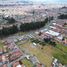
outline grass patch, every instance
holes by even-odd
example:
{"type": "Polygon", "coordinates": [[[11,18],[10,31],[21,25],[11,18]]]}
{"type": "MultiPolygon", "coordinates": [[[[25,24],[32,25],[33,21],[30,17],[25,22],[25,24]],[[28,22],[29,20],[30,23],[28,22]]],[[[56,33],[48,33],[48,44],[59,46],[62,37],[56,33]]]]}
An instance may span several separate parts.
{"type": "Polygon", "coordinates": [[[33,65],[30,61],[25,58],[25,59],[22,60],[22,63],[27,67],[33,67],[33,65]]]}
{"type": "Polygon", "coordinates": [[[67,46],[65,46],[61,44],[57,43],[57,44],[53,51],[53,56],[59,60],[62,64],[67,64],[67,46]]]}
{"type": "Polygon", "coordinates": [[[29,32],[19,32],[15,34],[18,35],[23,35],[29,32]]]}
{"type": "Polygon", "coordinates": [[[67,46],[66,46],[62,44],[57,44],[56,47],[57,48],[66,53],[67,53],[67,46]]]}
{"type": "Polygon", "coordinates": [[[59,60],[62,64],[67,64],[67,53],[65,53],[58,49],[54,48],[54,52],[53,56],[59,60]]]}
{"type": "Polygon", "coordinates": [[[0,40],[0,49],[4,47],[2,46],[4,46],[2,42],[0,40]]]}

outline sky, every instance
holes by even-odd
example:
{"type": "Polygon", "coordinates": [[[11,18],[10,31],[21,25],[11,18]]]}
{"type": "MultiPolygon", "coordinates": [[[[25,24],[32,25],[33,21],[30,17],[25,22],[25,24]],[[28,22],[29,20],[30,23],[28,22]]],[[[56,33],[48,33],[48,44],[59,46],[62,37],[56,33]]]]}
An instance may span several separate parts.
{"type": "Polygon", "coordinates": [[[9,4],[7,3],[14,2],[12,3],[23,1],[30,1],[38,3],[42,3],[51,4],[51,3],[54,4],[58,3],[56,4],[67,4],[67,0],[0,0],[0,4],[3,4],[3,2],[9,4]]]}
{"type": "Polygon", "coordinates": [[[51,3],[58,3],[63,4],[67,4],[67,0],[32,0],[30,1],[36,2],[40,2],[51,3]]]}

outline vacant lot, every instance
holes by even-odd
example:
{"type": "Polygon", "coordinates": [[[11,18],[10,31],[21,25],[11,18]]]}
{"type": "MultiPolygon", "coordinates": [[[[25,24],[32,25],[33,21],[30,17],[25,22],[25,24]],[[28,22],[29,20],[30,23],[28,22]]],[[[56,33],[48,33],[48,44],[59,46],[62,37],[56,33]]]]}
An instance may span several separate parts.
{"type": "Polygon", "coordinates": [[[25,58],[25,59],[22,60],[22,63],[27,67],[33,67],[33,65],[30,61],[25,58]]]}
{"type": "Polygon", "coordinates": [[[24,43],[21,43],[19,41],[18,45],[20,43],[19,48],[20,46],[21,50],[23,50],[27,53],[34,55],[38,58],[39,61],[48,67],[50,67],[52,60],[53,55],[55,58],[59,59],[59,61],[63,64],[67,64],[67,46],[65,46],[59,43],[57,43],[56,47],[53,47],[49,45],[42,46],[38,44],[35,46],[35,44],[34,46],[32,42],[28,41],[25,42],[24,40],[24,43]]]}
{"type": "Polygon", "coordinates": [[[34,46],[30,41],[27,42],[26,40],[26,43],[22,44],[19,45],[22,50],[25,49],[25,51],[28,51],[26,52],[36,56],[40,62],[44,64],[45,65],[47,65],[47,67],[50,67],[52,60],[52,47],[50,46],[45,46],[42,50],[41,47],[43,46],[36,45],[38,46],[34,46]]]}
{"type": "Polygon", "coordinates": [[[53,56],[57,58],[58,60],[59,58],[59,61],[63,64],[67,64],[67,46],[65,46],[61,44],[57,43],[57,45],[54,49],[53,47],[53,56]]]}
{"type": "Polygon", "coordinates": [[[0,49],[3,48],[3,44],[0,40],[0,49]]]}

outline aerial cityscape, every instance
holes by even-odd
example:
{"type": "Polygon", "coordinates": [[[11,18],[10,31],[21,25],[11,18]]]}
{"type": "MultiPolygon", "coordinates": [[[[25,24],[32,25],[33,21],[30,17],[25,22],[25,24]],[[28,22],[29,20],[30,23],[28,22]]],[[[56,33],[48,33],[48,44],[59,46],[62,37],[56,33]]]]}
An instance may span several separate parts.
{"type": "Polygon", "coordinates": [[[0,67],[67,67],[67,0],[0,0],[0,67]]]}

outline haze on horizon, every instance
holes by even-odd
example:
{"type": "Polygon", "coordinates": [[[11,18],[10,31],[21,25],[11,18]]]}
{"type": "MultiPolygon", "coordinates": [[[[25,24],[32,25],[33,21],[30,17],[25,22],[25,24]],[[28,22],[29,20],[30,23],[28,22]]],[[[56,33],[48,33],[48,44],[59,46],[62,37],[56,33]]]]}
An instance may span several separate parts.
{"type": "Polygon", "coordinates": [[[27,2],[31,2],[30,1],[34,3],[39,3],[52,4],[67,4],[67,0],[0,0],[0,4],[4,4],[15,3],[22,3],[23,1],[27,2]]]}

